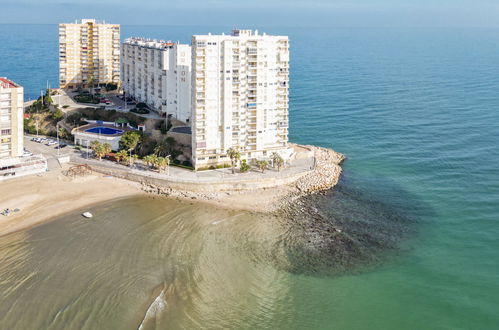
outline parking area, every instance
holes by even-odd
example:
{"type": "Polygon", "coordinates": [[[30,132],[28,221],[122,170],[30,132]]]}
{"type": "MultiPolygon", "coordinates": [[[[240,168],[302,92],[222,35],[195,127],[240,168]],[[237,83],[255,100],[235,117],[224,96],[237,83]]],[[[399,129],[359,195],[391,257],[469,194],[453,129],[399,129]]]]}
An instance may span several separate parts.
{"type": "Polygon", "coordinates": [[[60,168],[60,165],[57,159],[58,156],[62,156],[64,155],[71,154],[73,151],[72,145],[67,144],[64,142],[57,144],[56,139],[50,138],[41,137],[37,138],[36,136],[25,135],[24,140],[24,147],[27,152],[36,155],[42,154],[47,160],[49,170],[60,168]]]}

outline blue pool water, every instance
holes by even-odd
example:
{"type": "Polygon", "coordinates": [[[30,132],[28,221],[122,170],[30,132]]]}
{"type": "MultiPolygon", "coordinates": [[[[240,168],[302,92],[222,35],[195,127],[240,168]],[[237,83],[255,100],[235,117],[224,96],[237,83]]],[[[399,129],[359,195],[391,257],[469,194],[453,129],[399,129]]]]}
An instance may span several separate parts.
{"type": "Polygon", "coordinates": [[[113,135],[122,134],[123,132],[122,130],[106,127],[95,127],[85,130],[85,132],[98,134],[107,135],[113,135]]]}

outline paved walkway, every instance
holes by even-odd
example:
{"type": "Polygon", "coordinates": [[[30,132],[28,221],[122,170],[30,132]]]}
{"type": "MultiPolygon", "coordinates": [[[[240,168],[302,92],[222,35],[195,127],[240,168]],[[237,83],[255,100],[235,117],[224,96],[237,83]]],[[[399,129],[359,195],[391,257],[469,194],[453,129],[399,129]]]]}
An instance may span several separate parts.
{"type": "MultiPolygon", "coordinates": [[[[312,170],[314,166],[314,158],[297,159],[292,161],[291,165],[278,171],[272,168],[267,169],[264,173],[255,168],[246,173],[239,173],[236,168],[236,174],[232,174],[231,168],[200,171],[195,171],[173,166],[169,166],[169,173],[159,173],[150,169],[141,161],[137,161],[131,168],[127,166],[106,160],[98,160],[92,157],[92,152],[87,153],[84,149],[80,151],[73,148],[71,144],[66,147],[59,150],[59,155],[70,155],[71,161],[75,163],[88,164],[92,166],[96,166],[123,171],[130,171],[131,173],[147,177],[171,181],[180,182],[206,183],[215,182],[230,182],[259,180],[263,178],[284,178],[312,170]]],[[[31,137],[27,135],[25,138],[25,145],[26,149],[35,154],[42,154],[49,160],[49,170],[59,166],[57,162],[57,148],[54,146],[47,146],[44,144],[30,141],[31,137]]]]}

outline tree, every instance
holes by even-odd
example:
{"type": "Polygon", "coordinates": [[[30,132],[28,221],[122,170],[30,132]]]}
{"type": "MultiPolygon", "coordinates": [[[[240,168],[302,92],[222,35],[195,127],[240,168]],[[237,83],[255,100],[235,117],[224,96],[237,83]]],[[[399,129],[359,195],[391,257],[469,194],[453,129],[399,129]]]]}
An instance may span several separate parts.
{"type": "Polygon", "coordinates": [[[59,137],[62,139],[68,138],[69,134],[67,130],[64,127],[60,127],[59,130],[59,137]]]}
{"type": "Polygon", "coordinates": [[[107,143],[104,143],[102,146],[104,154],[105,155],[109,154],[112,150],[112,148],[111,144],[107,143]]]}
{"type": "Polygon", "coordinates": [[[235,172],[235,166],[237,165],[237,161],[239,160],[241,156],[239,151],[237,147],[233,147],[227,150],[227,156],[230,158],[232,167],[232,174],[236,173],[235,172]]]}
{"type": "Polygon", "coordinates": [[[157,164],[159,172],[160,172],[163,170],[168,170],[170,162],[169,158],[167,157],[158,157],[157,162],[157,164]]]}
{"type": "Polygon", "coordinates": [[[274,152],[272,155],[273,165],[274,167],[277,166],[279,172],[284,163],[284,160],[278,153],[274,152]]]}
{"type": "Polygon", "coordinates": [[[95,83],[95,79],[93,75],[91,75],[88,80],[87,83],[87,84],[89,88],[93,88],[95,83]]]}
{"type": "Polygon", "coordinates": [[[141,140],[141,134],[135,131],[126,131],[122,136],[119,142],[119,145],[120,149],[129,150],[127,151],[132,151],[136,149],[138,145],[141,140]]]}
{"type": "Polygon", "coordinates": [[[100,161],[102,158],[106,153],[106,151],[105,146],[98,141],[92,141],[90,145],[90,147],[98,158],[99,158],[100,161]]]}
{"type": "Polygon", "coordinates": [[[265,160],[257,160],[256,163],[257,167],[262,171],[263,174],[268,165],[268,162],[265,160]]]}
{"type": "Polygon", "coordinates": [[[175,147],[177,143],[178,142],[174,139],[176,138],[171,137],[167,137],[165,140],[165,141],[169,148],[169,153],[173,152],[172,151],[175,147]]]}
{"type": "Polygon", "coordinates": [[[162,157],[167,156],[169,153],[170,148],[166,140],[161,142],[154,148],[154,152],[156,156],[162,157]]]}
{"type": "Polygon", "coordinates": [[[48,106],[53,103],[53,101],[50,95],[50,91],[51,90],[47,89],[45,94],[44,101],[44,105],[47,106],[48,106]]]}
{"type": "Polygon", "coordinates": [[[156,162],[157,157],[158,158],[155,154],[151,154],[144,157],[143,160],[144,161],[146,165],[150,167],[155,166],[156,162]]]}
{"type": "Polygon", "coordinates": [[[52,117],[55,121],[59,121],[64,117],[64,113],[61,109],[57,108],[56,109],[52,115],[52,117]]]}
{"type": "Polygon", "coordinates": [[[117,159],[118,163],[119,163],[123,160],[127,159],[128,155],[127,151],[126,150],[122,150],[120,151],[115,154],[115,158],[117,159]]]}
{"type": "Polygon", "coordinates": [[[251,168],[251,167],[247,162],[246,160],[242,160],[241,162],[240,169],[241,173],[245,173],[249,171],[251,168]]]}
{"type": "Polygon", "coordinates": [[[138,155],[134,154],[130,156],[128,156],[129,164],[129,166],[132,166],[134,163],[139,157],[138,155]]]}

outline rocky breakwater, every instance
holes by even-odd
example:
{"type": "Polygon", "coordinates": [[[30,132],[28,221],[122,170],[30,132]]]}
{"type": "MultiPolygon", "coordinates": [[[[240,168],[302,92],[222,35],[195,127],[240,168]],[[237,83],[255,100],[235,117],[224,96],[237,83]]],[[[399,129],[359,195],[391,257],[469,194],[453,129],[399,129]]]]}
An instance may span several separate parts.
{"type": "Polygon", "coordinates": [[[342,170],[340,165],[345,159],[344,155],[333,150],[325,148],[313,146],[304,146],[304,147],[313,151],[315,159],[314,170],[297,180],[296,187],[302,194],[308,194],[323,191],[330,189],[336,185],[341,175],[342,170]]]}
{"type": "MultiPolygon", "coordinates": [[[[167,181],[164,185],[146,180],[141,181],[142,189],[148,193],[168,196],[182,199],[206,201],[219,206],[237,209],[243,209],[257,212],[268,213],[279,212],[280,209],[292,209],[297,199],[333,188],[337,183],[342,172],[340,164],[345,160],[345,156],[330,149],[312,146],[304,146],[294,145],[297,151],[297,157],[314,159],[314,163],[311,169],[307,169],[302,175],[297,175],[295,180],[269,187],[253,189],[242,189],[235,184],[233,189],[224,188],[219,190],[199,189],[194,191],[187,186],[183,189],[178,185],[174,188],[168,186],[167,181]]],[[[209,183],[200,183],[200,188],[205,184],[208,188],[209,183]]],[[[240,177],[244,178],[244,174],[240,177]]]]}

